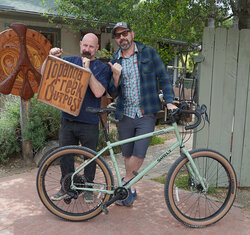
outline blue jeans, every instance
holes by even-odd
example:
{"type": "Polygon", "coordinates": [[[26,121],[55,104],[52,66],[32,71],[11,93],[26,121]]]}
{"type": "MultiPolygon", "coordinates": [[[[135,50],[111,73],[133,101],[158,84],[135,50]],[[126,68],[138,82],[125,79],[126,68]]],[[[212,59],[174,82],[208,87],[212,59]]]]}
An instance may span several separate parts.
{"type": "MultiPolygon", "coordinates": [[[[99,128],[97,124],[91,124],[73,121],[70,121],[66,119],[62,119],[61,124],[59,136],[59,146],[61,147],[69,145],[79,145],[79,141],[82,146],[89,148],[95,151],[97,147],[98,143],[99,128]]],[[[74,160],[73,156],[62,157],[60,165],[61,167],[62,179],[66,175],[70,173],[74,172],[75,168],[74,167],[74,160]]],[[[87,166],[84,171],[84,174],[88,182],[93,182],[95,176],[96,166],[95,162],[93,162],[87,166]]]]}

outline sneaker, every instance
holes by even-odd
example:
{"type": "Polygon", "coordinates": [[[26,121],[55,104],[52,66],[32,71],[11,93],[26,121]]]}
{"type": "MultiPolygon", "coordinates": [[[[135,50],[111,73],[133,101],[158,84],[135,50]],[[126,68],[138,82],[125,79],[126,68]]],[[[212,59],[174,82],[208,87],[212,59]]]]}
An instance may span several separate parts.
{"type": "MultiPolygon", "coordinates": [[[[130,188],[128,190],[128,197],[124,200],[119,200],[115,202],[116,205],[123,206],[128,206],[128,207],[133,205],[134,200],[135,200],[130,188]]],[[[137,196],[136,191],[134,194],[136,194],[136,198],[137,196]]]]}
{"type": "Polygon", "coordinates": [[[94,202],[94,195],[93,191],[86,191],[83,196],[84,196],[84,199],[85,203],[89,204],[94,202]]]}
{"type": "Polygon", "coordinates": [[[67,193],[61,188],[56,194],[52,195],[51,200],[55,201],[59,201],[65,198],[66,196],[67,198],[67,193]]]}
{"type": "Polygon", "coordinates": [[[138,196],[136,192],[136,188],[134,192],[131,191],[133,196],[134,201],[135,200],[139,197],[138,196]]]}

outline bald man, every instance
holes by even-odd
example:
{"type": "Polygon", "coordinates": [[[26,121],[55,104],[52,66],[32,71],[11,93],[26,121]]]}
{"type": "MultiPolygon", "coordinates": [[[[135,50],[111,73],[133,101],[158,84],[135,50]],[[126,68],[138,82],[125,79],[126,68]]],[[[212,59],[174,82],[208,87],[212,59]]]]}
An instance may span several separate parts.
{"type": "MultiPolygon", "coordinates": [[[[80,42],[80,56],[73,56],[62,58],[65,60],[88,69],[92,72],[82,105],[80,112],[78,116],[73,116],[62,111],[61,120],[61,124],[59,136],[59,143],[60,147],[70,145],[78,145],[80,141],[82,146],[88,147],[93,150],[96,150],[98,142],[99,129],[98,125],[99,121],[96,115],[89,113],[85,111],[86,107],[100,107],[101,103],[101,98],[104,94],[106,90],[109,77],[110,79],[111,71],[110,67],[99,60],[95,58],[95,54],[99,47],[98,43],[98,39],[96,35],[92,33],[89,33],[84,36],[80,42]]],[[[74,172],[74,162],[72,158],[66,157],[61,162],[61,174],[62,172],[61,183],[67,174],[74,172]]],[[[88,182],[93,182],[96,168],[95,161],[84,170],[84,175],[88,182]]],[[[54,194],[50,199],[59,201],[68,196],[67,193],[61,188],[58,193],[54,194]]],[[[93,192],[88,191],[83,194],[86,203],[94,203],[94,196],[93,192]]],[[[61,56],[64,51],[60,48],[52,48],[49,54],[55,56],[61,56]]],[[[42,73],[44,72],[45,62],[42,67],[42,73]]]]}

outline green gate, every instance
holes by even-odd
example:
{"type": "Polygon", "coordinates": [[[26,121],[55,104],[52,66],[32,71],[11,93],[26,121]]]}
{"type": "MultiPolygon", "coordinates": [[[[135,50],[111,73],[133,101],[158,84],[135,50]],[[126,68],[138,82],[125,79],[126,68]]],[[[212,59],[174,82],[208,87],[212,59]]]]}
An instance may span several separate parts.
{"type": "Polygon", "coordinates": [[[199,76],[199,103],[207,105],[208,111],[210,118],[210,125],[206,125],[204,129],[198,133],[194,134],[193,148],[198,148],[207,147],[218,151],[228,158],[235,168],[240,186],[245,187],[250,187],[250,94],[250,29],[238,30],[238,29],[210,28],[205,28],[203,35],[202,55],[204,58],[200,65],[199,76]]]}

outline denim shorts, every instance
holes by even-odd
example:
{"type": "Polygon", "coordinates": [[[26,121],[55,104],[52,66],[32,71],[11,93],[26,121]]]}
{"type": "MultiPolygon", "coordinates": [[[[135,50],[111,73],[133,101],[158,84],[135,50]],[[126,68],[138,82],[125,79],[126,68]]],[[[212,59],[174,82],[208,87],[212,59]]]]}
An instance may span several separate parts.
{"type": "MultiPolygon", "coordinates": [[[[135,119],[128,117],[124,115],[122,120],[118,122],[118,131],[120,140],[123,140],[128,138],[137,136],[148,133],[154,131],[156,120],[156,115],[152,114],[147,114],[149,115],[145,115],[141,118],[136,117],[135,119]]],[[[136,141],[122,145],[122,153],[124,157],[137,156],[135,157],[141,158],[145,158],[148,147],[150,143],[151,137],[145,139],[136,141]]]]}

